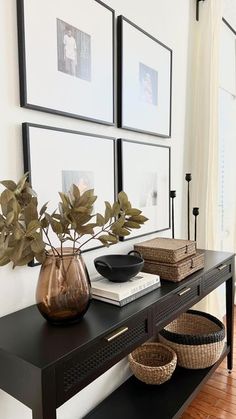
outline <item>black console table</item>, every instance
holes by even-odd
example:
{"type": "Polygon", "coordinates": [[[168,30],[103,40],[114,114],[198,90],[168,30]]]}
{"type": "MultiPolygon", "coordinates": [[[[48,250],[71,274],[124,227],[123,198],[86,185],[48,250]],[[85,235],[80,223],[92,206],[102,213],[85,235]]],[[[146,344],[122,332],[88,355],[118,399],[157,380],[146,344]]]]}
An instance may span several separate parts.
{"type": "Polygon", "coordinates": [[[129,379],[96,408],[85,417],[91,419],[127,419],[156,418],[157,413],[161,419],[178,418],[203,384],[226,356],[228,360],[228,369],[232,370],[233,338],[234,269],[234,255],[229,253],[205,251],[205,268],[177,284],[163,281],[162,287],[135,301],[121,308],[97,301],[93,301],[83,320],[78,324],[67,327],[57,327],[49,325],[40,315],[35,305],[4,317],[0,319],[0,388],[22,402],[33,410],[33,419],[56,419],[56,408],[60,406],[138,346],[155,334],[178,315],[185,311],[224,282],[226,282],[227,340],[224,351],[220,359],[213,367],[202,370],[187,370],[178,368],[170,381],[160,386],[147,386],[139,382],[133,376],[129,379]]]}

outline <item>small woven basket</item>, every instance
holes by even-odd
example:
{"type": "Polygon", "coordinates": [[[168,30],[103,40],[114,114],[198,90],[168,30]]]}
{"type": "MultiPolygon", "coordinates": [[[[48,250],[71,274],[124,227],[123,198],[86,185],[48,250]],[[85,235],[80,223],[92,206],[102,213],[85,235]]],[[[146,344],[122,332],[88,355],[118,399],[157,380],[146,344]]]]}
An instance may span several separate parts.
{"type": "Polygon", "coordinates": [[[141,381],[147,384],[156,384],[158,385],[163,383],[170,379],[176,367],[177,362],[177,358],[176,354],[172,349],[165,345],[160,343],[146,343],[136,349],[128,356],[130,367],[134,375],[141,381]]]}
{"type": "Polygon", "coordinates": [[[188,312],[184,313],[164,328],[159,334],[159,341],[169,346],[177,353],[178,361],[178,365],[190,369],[200,369],[212,366],[220,357],[224,348],[225,328],[222,322],[210,314],[194,310],[189,310],[188,312]]]}

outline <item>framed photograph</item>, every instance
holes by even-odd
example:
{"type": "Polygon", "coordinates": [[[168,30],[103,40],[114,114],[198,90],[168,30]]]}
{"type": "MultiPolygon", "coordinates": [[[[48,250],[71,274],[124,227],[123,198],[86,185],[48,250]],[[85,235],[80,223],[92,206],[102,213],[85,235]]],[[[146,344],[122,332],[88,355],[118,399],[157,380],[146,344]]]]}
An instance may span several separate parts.
{"type": "Polygon", "coordinates": [[[29,108],[110,125],[114,125],[114,11],[99,0],[42,0],[37,2],[30,0],[17,0],[18,12],[18,29],[20,76],[20,93],[21,106],[29,108]]]}
{"type": "Polygon", "coordinates": [[[118,95],[119,99],[118,110],[118,126],[133,131],[143,132],[162,137],[171,137],[171,105],[172,83],[172,50],[127,19],[122,16],[118,16],[118,95]]]}
{"type": "Polygon", "coordinates": [[[128,195],[133,207],[142,210],[144,216],[150,219],[139,229],[135,230],[127,237],[128,239],[170,229],[170,180],[171,152],[170,147],[119,139],[118,143],[118,191],[124,190],[128,195]]]}
{"type": "MultiPolygon", "coordinates": [[[[98,197],[94,205],[94,213],[99,212],[104,212],[105,205],[104,201],[113,202],[116,196],[115,179],[115,139],[108,137],[57,128],[53,127],[24,123],[23,126],[23,138],[24,172],[29,171],[29,180],[38,197],[39,209],[45,203],[49,201],[48,208],[49,213],[53,212],[57,207],[60,200],[59,192],[68,192],[72,184],[76,184],[82,193],[89,189],[94,189],[95,193],[98,197]],[[106,167],[102,171],[101,167],[106,167]],[[109,175],[109,183],[107,180],[109,175]]],[[[86,251],[100,247],[100,241],[92,240],[84,246],[83,251],[86,251]]],[[[52,244],[58,247],[59,243],[55,238],[52,244]]]]}

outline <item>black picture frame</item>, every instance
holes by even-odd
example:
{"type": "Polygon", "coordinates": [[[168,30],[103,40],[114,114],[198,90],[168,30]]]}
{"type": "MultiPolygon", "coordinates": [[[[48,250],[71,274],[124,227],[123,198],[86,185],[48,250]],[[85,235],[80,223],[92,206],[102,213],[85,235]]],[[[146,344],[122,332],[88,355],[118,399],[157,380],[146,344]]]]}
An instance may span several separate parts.
{"type": "Polygon", "coordinates": [[[133,230],[130,235],[123,239],[128,240],[171,229],[170,189],[171,187],[171,147],[163,145],[159,145],[151,143],[134,141],[121,138],[117,140],[118,193],[123,189],[129,197],[133,207],[138,207],[149,220],[149,221],[142,225],[141,229],[133,230]],[[158,213],[162,216],[163,220],[159,224],[155,222],[155,218],[158,213]],[[136,154],[142,156],[136,164],[136,154]],[[149,158],[145,160],[145,152],[147,152],[149,158]],[[150,205],[150,199],[154,200],[150,205]],[[165,202],[162,202],[163,196],[165,202]],[[160,208],[158,208],[159,204],[160,199],[160,208]],[[142,188],[145,184],[146,188],[142,188]],[[140,166],[142,161],[142,167],[140,166]]]}
{"type": "Polygon", "coordinates": [[[117,82],[118,98],[118,127],[133,131],[165,138],[171,138],[172,98],[172,69],[173,53],[171,49],[163,43],[123,16],[121,14],[118,18],[117,30],[118,56],[118,78],[117,82]],[[141,47],[139,40],[149,43],[152,49],[156,49],[156,55],[151,53],[152,57],[147,58],[148,63],[141,63],[141,53],[147,54],[148,48],[142,48],[146,51],[140,51],[140,58],[135,56],[141,47]],[[168,66],[169,78],[165,81],[165,73],[162,67],[164,63],[158,64],[156,57],[158,53],[165,61],[168,66]],[[130,48],[127,46],[128,42],[128,37],[124,30],[130,28],[133,37],[130,48]],[[155,63],[152,68],[148,61],[155,63]],[[149,119],[144,121],[144,116],[149,119]],[[134,46],[136,41],[138,47],[134,46]],[[160,64],[160,68],[156,67],[160,64]],[[143,90],[140,86],[144,86],[143,90]],[[167,121],[165,119],[167,114],[167,121]]]}
{"type": "Polygon", "coordinates": [[[226,20],[223,16],[222,21],[235,36],[236,36],[236,29],[234,29],[232,25],[227,21],[229,20],[226,20]]]}
{"type": "MultiPolygon", "coordinates": [[[[50,79],[46,87],[43,82],[46,70],[42,71],[43,65],[36,66],[35,59],[31,57],[33,48],[30,50],[31,37],[34,35],[29,31],[37,31],[39,27],[38,23],[32,27],[28,27],[26,22],[31,22],[32,18],[26,10],[26,2],[33,3],[28,0],[16,0],[17,4],[18,42],[19,66],[20,98],[20,103],[21,107],[64,116],[98,123],[106,125],[114,125],[116,109],[115,102],[114,73],[115,51],[115,11],[100,0],[90,0],[87,4],[83,1],[83,11],[87,6],[88,12],[83,21],[90,19],[99,19],[96,12],[98,11],[97,6],[99,6],[99,11],[103,11],[105,21],[108,20],[106,13],[109,12],[109,34],[104,32],[103,39],[109,39],[109,58],[107,67],[104,59],[104,72],[93,70],[93,74],[95,75],[93,88],[87,88],[88,80],[81,80],[82,77],[89,77],[88,71],[92,72],[91,68],[95,67],[94,61],[99,62],[97,52],[92,66],[91,62],[93,57],[90,56],[90,64],[84,61],[84,68],[89,65],[90,70],[86,70],[86,76],[71,77],[70,70],[59,69],[59,50],[58,31],[63,29],[58,27],[58,21],[75,31],[81,36],[81,44],[87,32],[77,29],[74,24],[69,24],[64,17],[60,15],[60,20],[55,14],[55,29],[51,29],[54,39],[54,46],[57,51],[57,56],[53,62],[54,67],[49,69],[50,79]],[[100,114],[103,105],[105,110],[104,115],[100,114]],[[95,106],[94,104],[94,97],[99,98],[95,106]],[[54,87],[55,73],[58,78],[54,87]],[[93,7],[95,13],[89,13],[93,7]],[[82,99],[77,100],[80,94],[82,99]],[[72,106],[72,100],[76,101],[72,106]],[[65,94],[70,87],[69,93],[65,94]],[[63,105],[58,102],[63,101],[63,105]],[[40,77],[41,72],[44,75],[40,77]],[[53,99],[55,103],[52,104],[53,99]]],[[[96,27],[97,34],[107,27],[102,21],[100,25],[91,24],[91,28],[96,27]]],[[[44,57],[42,50],[47,42],[41,44],[37,36],[37,52],[44,57]]],[[[88,54],[92,54],[93,50],[91,46],[93,39],[91,35],[90,44],[90,50],[88,54]]],[[[107,57],[107,52],[104,47],[102,57],[107,57]]],[[[72,11],[71,13],[74,17],[79,14],[72,11]]],[[[103,44],[99,39],[100,48],[103,44]]],[[[43,61],[48,66],[47,59],[43,61]]],[[[89,41],[89,34],[87,37],[87,44],[89,41]]],[[[55,50],[50,53],[56,55],[55,50]]],[[[49,4],[50,11],[53,7],[49,4]]],[[[68,9],[68,2],[65,3],[68,9]]],[[[77,1],[77,11],[79,6],[77,1]]],[[[39,2],[38,9],[41,7],[39,2]]]]}
{"type": "MultiPolygon", "coordinates": [[[[95,212],[105,210],[104,200],[112,201],[116,199],[117,195],[117,181],[116,177],[117,169],[116,139],[112,137],[94,134],[44,125],[35,124],[26,122],[22,125],[24,172],[29,172],[29,181],[38,196],[39,203],[39,207],[48,201],[55,201],[55,206],[53,203],[51,209],[54,210],[60,199],[58,192],[64,189],[59,187],[54,188],[53,181],[62,184],[64,174],[68,178],[79,176],[83,176],[88,166],[88,175],[91,180],[91,168],[94,168],[91,161],[86,165],[85,155],[91,160],[91,147],[95,145],[100,152],[98,160],[98,153],[94,152],[94,157],[97,161],[97,174],[98,172],[98,167],[103,164],[101,160],[104,158],[107,170],[102,176],[99,170],[100,182],[104,176],[104,182],[100,187],[106,196],[102,197],[95,186],[95,194],[98,192],[98,207],[95,212]],[[59,160],[60,150],[63,139],[63,134],[67,139],[65,146],[69,148],[70,144],[67,141],[71,141],[74,146],[80,147],[79,143],[84,144],[87,148],[81,155],[81,161],[83,161],[82,171],[75,173],[74,169],[70,171],[65,165],[70,163],[70,156],[67,157],[68,163],[66,163],[65,153],[61,156],[61,160],[67,169],[64,172],[60,171],[59,160]],[[58,141],[58,147],[56,151],[56,159],[52,155],[52,147],[50,147],[50,140],[55,145],[58,141]],[[109,180],[110,186],[108,185],[107,178],[107,173],[109,163],[111,167],[109,180]],[[48,166],[52,161],[55,166],[49,170],[48,166]],[[108,156],[102,152],[107,149],[108,156]],[[58,178],[58,172],[62,176],[60,180],[58,178]],[[55,137],[52,136],[55,132],[55,137]],[[47,183],[45,180],[47,176],[47,183]]],[[[92,239],[90,248],[86,248],[81,252],[83,253],[104,247],[92,239]]],[[[71,165],[76,164],[77,154],[75,149],[73,149],[74,161],[71,165]]],[[[34,260],[29,266],[34,266],[39,265],[34,260]]],[[[70,184],[77,182],[73,180],[70,184]]],[[[89,188],[94,186],[89,184],[89,188]]],[[[97,183],[92,179],[95,185],[97,183]]]]}

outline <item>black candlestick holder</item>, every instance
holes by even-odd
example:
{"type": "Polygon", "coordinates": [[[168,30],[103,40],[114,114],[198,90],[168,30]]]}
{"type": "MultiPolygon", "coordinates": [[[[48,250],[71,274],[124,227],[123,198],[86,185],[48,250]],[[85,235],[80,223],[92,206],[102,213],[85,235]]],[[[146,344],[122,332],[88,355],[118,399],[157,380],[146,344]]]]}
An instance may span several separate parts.
{"type": "Polygon", "coordinates": [[[185,179],[188,183],[187,192],[187,224],[188,236],[188,240],[190,240],[190,181],[192,180],[192,176],[191,173],[186,173],[185,178],[185,179]]]}
{"type": "Polygon", "coordinates": [[[177,191],[174,190],[170,191],[170,196],[172,203],[172,238],[175,238],[175,230],[174,215],[174,199],[176,196],[176,192],[177,191]]]}
{"type": "Polygon", "coordinates": [[[198,207],[194,207],[192,211],[193,214],[195,218],[194,229],[194,240],[197,241],[197,218],[199,214],[199,209],[198,207]]]}

